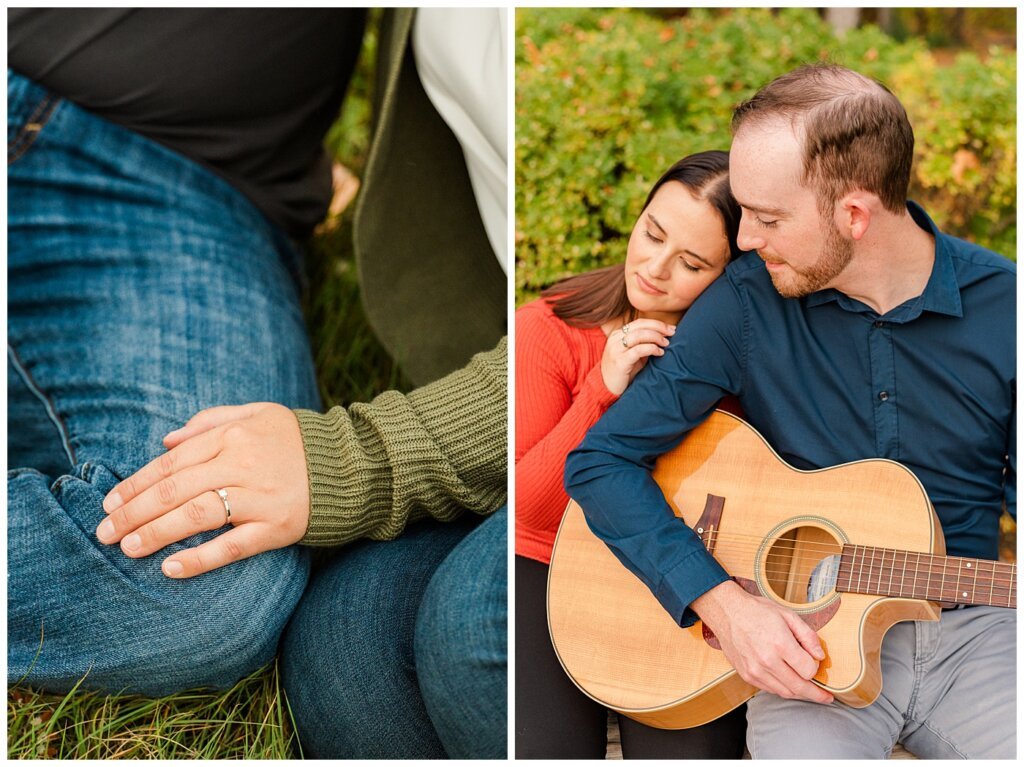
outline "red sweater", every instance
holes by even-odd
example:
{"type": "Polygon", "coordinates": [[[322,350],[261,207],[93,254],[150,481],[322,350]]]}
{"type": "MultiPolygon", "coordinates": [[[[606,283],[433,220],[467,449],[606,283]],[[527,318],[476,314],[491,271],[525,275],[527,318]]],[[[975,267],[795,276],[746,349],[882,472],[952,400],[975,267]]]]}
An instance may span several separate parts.
{"type": "MultiPolygon", "coordinates": [[[[540,299],[521,306],[516,313],[516,347],[515,546],[515,554],[549,564],[556,534],[569,499],[563,487],[564,464],[568,455],[582,440],[588,430],[617,398],[606,388],[601,373],[600,364],[607,338],[600,328],[581,329],[570,326],[555,316],[546,301],[540,299]]],[[[735,397],[729,395],[718,404],[719,408],[743,417],[743,411],[735,397]]]]}
{"type": "Polygon", "coordinates": [[[570,326],[555,316],[546,301],[539,299],[520,307],[516,313],[516,355],[515,534],[515,554],[549,564],[556,533],[569,499],[563,487],[563,473],[567,454],[580,443],[587,431],[617,398],[605,386],[599,366],[607,338],[600,328],[581,329],[570,326]]]}

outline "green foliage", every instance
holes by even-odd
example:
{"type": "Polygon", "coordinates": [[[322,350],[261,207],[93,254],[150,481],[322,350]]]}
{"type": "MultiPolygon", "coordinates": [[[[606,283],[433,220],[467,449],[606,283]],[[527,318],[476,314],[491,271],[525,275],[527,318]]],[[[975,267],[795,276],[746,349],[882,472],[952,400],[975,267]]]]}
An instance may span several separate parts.
{"type": "Polygon", "coordinates": [[[951,67],[938,67],[934,61],[923,57],[916,67],[900,73],[894,85],[896,92],[910,94],[904,99],[918,139],[912,194],[926,207],[941,228],[1016,259],[1016,54],[994,50],[984,64],[974,53],[960,53],[951,67]]]}
{"type": "Polygon", "coordinates": [[[378,30],[382,9],[375,8],[368,11],[362,48],[338,118],[329,130],[324,142],[333,156],[357,175],[361,175],[368,152],[372,117],[372,104],[375,81],[378,30]]]}
{"type": "Polygon", "coordinates": [[[918,7],[891,9],[888,31],[900,41],[912,35],[925,38],[931,46],[961,45],[975,39],[998,34],[1015,34],[1016,12],[1013,7],[993,8],[929,8],[918,7]]]}
{"type": "Polygon", "coordinates": [[[1015,258],[1016,236],[1015,203],[1015,53],[993,49],[983,65],[974,54],[961,54],[952,65],[940,67],[921,41],[898,42],[872,25],[853,31],[839,41],[814,11],[805,9],[747,9],[724,13],[697,9],[678,19],[625,10],[518,9],[516,21],[516,288],[519,302],[564,276],[621,261],[634,219],[652,183],[671,163],[692,152],[729,147],[731,109],[775,76],[805,63],[828,59],[885,82],[905,103],[918,139],[912,191],[944,229],[1015,258]]]}

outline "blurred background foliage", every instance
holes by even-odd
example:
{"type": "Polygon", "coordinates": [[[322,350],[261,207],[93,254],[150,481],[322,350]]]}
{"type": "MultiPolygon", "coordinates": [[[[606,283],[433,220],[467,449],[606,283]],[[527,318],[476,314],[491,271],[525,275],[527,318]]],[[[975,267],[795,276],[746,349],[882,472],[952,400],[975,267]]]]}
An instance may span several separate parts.
{"type": "Polygon", "coordinates": [[[916,144],[911,197],[923,204],[942,229],[1016,259],[1016,97],[1015,10],[1011,9],[751,9],[636,10],[520,8],[516,15],[515,97],[516,304],[563,277],[622,260],[629,233],[650,185],[672,162],[692,152],[730,146],[729,123],[733,107],[777,75],[805,63],[826,60],[848,66],[885,83],[903,101],[915,130],[916,144]]]}

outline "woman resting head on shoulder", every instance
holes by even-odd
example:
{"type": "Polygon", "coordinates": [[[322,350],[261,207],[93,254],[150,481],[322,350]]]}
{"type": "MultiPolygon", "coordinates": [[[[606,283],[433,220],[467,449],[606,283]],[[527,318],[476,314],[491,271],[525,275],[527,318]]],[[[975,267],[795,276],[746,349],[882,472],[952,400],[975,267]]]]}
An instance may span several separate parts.
{"type": "MultiPolygon", "coordinates": [[[[708,151],[686,157],[668,169],[652,188],[630,236],[625,263],[564,279],[516,312],[516,528],[516,757],[521,758],[605,758],[606,711],[576,688],[563,671],[552,648],[547,628],[545,601],[548,565],[558,527],[568,502],[562,479],[566,457],[652,356],[662,356],[681,316],[739,252],[736,242],[741,210],[730,194],[727,152],[708,151]]],[[[740,758],[745,724],[742,708],[702,728],[675,732],[652,729],[620,716],[625,758],[740,758]]]]}
{"type": "Polygon", "coordinates": [[[683,313],[724,270],[729,261],[740,253],[736,241],[741,212],[728,187],[728,152],[707,151],[685,157],[666,171],[651,189],[630,237],[625,263],[568,278],[542,292],[558,318],[575,327],[601,327],[608,339],[602,359],[602,374],[609,392],[620,396],[650,355],[660,356],[683,313]]]}

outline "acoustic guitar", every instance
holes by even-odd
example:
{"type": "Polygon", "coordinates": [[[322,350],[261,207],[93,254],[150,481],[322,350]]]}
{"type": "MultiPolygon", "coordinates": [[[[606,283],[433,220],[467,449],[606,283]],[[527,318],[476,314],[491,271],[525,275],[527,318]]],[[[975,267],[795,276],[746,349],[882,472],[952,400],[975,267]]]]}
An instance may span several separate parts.
{"type": "MultiPolygon", "coordinates": [[[[675,449],[658,458],[653,475],[675,514],[685,520],[727,572],[746,589],[794,610],[816,630],[826,654],[813,681],[843,703],[859,708],[871,704],[881,691],[880,647],[885,631],[901,620],[938,620],[943,604],[1016,606],[1015,564],[947,556],[940,525],[922,484],[910,470],[888,459],[863,460],[815,471],[800,471],[786,464],[754,429],[735,416],[717,410],[675,449]]],[[[757,691],[732,668],[712,633],[700,622],[682,629],[648,590],[589,529],[578,504],[570,501],[557,536],[550,565],[547,596],[549,631],[558,658],[573,682],[591,698],[616,711],[651,726],[669,729],[694,727],[720,717],[749,699],[757,691]]]]}

